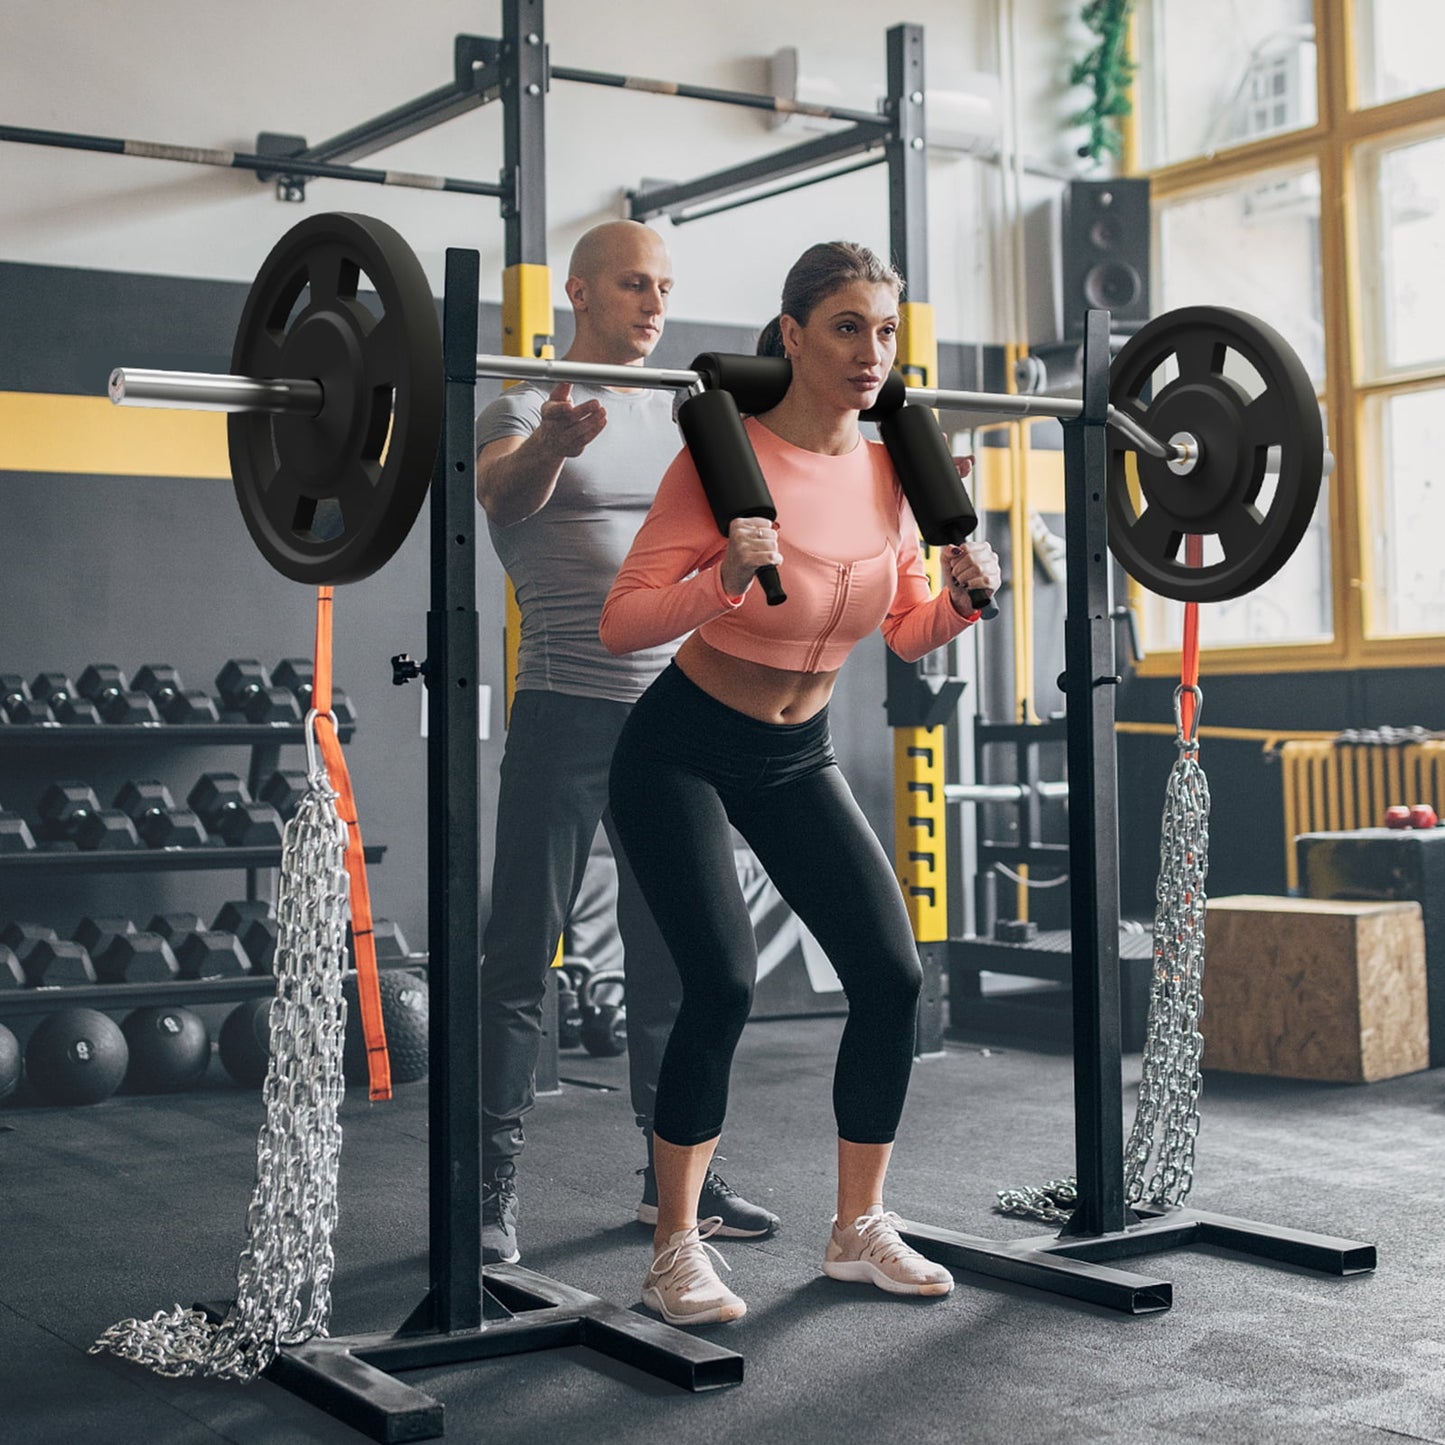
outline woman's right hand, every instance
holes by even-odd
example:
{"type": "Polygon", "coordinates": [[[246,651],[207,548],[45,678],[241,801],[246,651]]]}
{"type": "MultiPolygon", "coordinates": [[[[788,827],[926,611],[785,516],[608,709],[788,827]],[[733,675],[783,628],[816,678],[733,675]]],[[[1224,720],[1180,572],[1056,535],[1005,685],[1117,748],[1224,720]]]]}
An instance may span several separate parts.
{"type": "Polygon", "coordinates": [[[739,517],[729,524],[727,548],[720,566],[720,579],[727,596],[741,597],[751,584],[757,569],[767,565],[780,565],[783,560],[777,546],[777,524],[759,517],[739,517]]]}

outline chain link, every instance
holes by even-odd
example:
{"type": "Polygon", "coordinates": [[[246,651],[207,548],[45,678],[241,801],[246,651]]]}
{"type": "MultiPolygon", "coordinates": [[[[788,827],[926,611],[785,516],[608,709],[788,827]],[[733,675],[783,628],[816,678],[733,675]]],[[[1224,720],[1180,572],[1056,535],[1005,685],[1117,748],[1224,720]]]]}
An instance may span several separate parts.
{"type": "Polygon", "coordinates": [[[214,1325],[196,1308],[160,1311],[149,1320],[126,1319],[106,1329],[89,1353],[109,1352],[168,1376],[215,1376],[251,1381],[267,1368],[279,1348],[326,1334],[334,1258],[330,1239],[337,1219],[337,1182],[341,1136],[336,1114],[344,1091],[342,1056],[346,1005],[342,993],[349,889],[344,863],[347,831],[337,813],[334,793],[314,750],[309,749],[310,784],[284,833],[277,913],[280,930],[273,968],[277,989],[269,1010],[270,1057],[264,1086],[265,1120],[258,1134],[256,1180],[246,1220],[246,1243],[238,1261],[236,1301],[224,1320],[214,1325]]]}
{"type": "MultiPolygon", "coordinates": [[[[1200,1031],[1210,796],[1206,777],[1199,763],[1197,729],[1201,695],[1194,687],[1193,723],[1187,734],[1179,705],[1183,687],[1175,695],[1178,755],[1168,781],[1161,833],[1161,858],[1156,893],[1153,967],[1136,1115],[1124,1151],[1124,1188],[1126,1203],[1176,1208],[1192,1189],[1198,1131],[1203,1037],[1200,1031]]],[[[1038,1188],[1024,1187],[998,1191],[997,1211],[1057,1223],[1067,1222],[1077,1201],[1077,1181],[1071,1177],[1038,1188]]]]}

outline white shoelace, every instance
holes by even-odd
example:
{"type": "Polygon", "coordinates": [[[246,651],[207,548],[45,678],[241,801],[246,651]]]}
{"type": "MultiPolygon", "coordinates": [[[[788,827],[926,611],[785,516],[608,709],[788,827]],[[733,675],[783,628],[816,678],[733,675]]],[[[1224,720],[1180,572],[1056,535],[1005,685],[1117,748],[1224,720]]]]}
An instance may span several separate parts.
{"type": "Polygon", "coordinates": [[[901,1216],[890,1210],[878,1214],[861,1216],[853,1222],[853,1227],[863,1240],[863,1253],[873,1253],[881,1263],[889,1263],[918,1253],[902,1241],[897,1231],[903,1222],[901,1216]]]}
{"type": "Polygon", "coordinates": [[[670,1273],[683,1264],[683,1268],[676,1276],[677,1287],[682,1291],[706,1279],[697,1267],[707,1270],[716,1278],[715,1270],[710,1270],[707,1256],[711,1255],[723,1268],[731,1272],[731,1268],[717,1249],[705,1241],[724,1223],[719,1215],[700,1222],[695,1231],[689,1231],[679,1243],[665,1247],[653,1260],[652,1273],[660,1277],[670,1273]],[[685,1260],[693,1266],[691,1273],[686,1270],[685,1260]]]}

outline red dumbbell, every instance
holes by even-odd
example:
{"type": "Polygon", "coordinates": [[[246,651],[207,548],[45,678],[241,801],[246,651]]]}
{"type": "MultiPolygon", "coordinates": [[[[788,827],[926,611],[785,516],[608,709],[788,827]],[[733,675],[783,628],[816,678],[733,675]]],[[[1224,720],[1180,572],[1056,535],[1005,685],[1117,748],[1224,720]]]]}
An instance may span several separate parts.
{"type": "Polygon", "coordinates": [[[1386,808],[1384,816],[1384,825],[1387,828],[1400,830],[1412,828],[1410,809],[1404,805],[1393,805],[1386,808]]]}
{"type": "Polygon", "coordinates": [[[1437,814],[1431,805],[1423,803],[1418,803],[1411,806],[1408,811],[1409,827],[1422,829],[1433,828],[1438,824],[1437,814]]]}

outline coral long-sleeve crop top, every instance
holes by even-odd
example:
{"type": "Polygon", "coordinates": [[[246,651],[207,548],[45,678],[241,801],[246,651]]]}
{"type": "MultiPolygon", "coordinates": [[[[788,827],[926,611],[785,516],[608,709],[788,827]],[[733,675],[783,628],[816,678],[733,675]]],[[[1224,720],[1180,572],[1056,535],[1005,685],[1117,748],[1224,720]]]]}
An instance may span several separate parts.
{"type": "Polygon", "coordinates": [[[752,417],[745,424],[776,508],[786,603],[769,608],[759,585],[750,586],[739,601],[726,595],[719,572],[727,541],[719,533],[691,457],[685,449],[672,462],[603,606],[599,631],[605,647],[616,654],[657,646],[695,630],[711,647],[730,655],[785,670],[820,672],[838,669],[854,645],[880,625],[890,648],[910,662],[954,638],[976,618],[959,615],[945,590],[932,594],[920,555],[916,528],[885,447],[864,439],[846,456],[822,455],[791,445],[752,417]]]}

